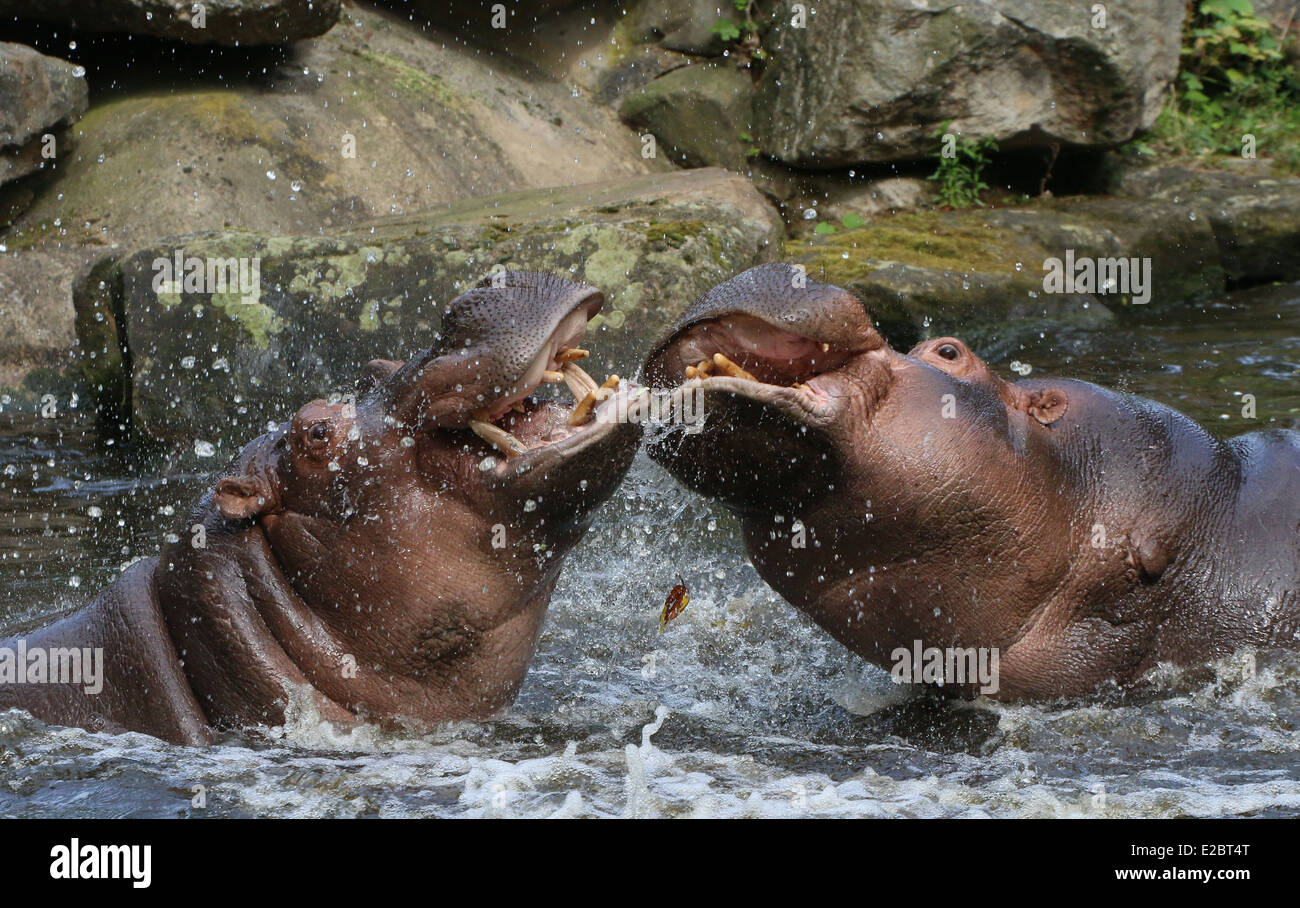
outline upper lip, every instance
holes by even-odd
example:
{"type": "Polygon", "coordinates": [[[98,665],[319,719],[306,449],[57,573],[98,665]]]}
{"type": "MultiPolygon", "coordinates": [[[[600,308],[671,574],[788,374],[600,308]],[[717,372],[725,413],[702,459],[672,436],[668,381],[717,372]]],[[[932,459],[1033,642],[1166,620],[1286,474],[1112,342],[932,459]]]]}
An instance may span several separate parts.
{"type": "MultiPolygon", "coordinates": [[[[774,354],[764,355],[762,347],[743,338],[733,345],[726,342],[736,339],[738,327],[734,324],[691,339],[682,337],[665,345],[658,371],[672,370],[674,364],[681,368],[686,379],[679,387],[679,392],[701,388],[718,391],[730,391],[768,404],[780,406],[809,421],[826,421],[834,416],[839,382],[834,373],[849,359],[871,348],[851,349],[791,333],[787,340],[795,342],[794,352],[788,359],[783,355],[792,351],[789,347],[774,354]]],[[[772,342],[782,344],[787,343],[777,336],[772,342]]]]}
{"type": "Polygon", "coordinates": [[[575,452],[593,438],[608,434],[593,427],[597,411],[611,399],[634,390],[630,383],[621,381],[617,375],[610,375],[603,384],[598,382],[577,364],[589,354],[579,346],[582,340],[582,330],[566,329],[563,322],[547,339],[521,377],[507,394],[472,414],[468,427],[486,443],[501,453],[505,462],[494,468],[498,473],[526,470],[542,450],[561,457],[575,452]],[[563,381],[575,399],[575,405],[567,416],[567,425],[572,428],[565,436],[555,441],[527,445],[499,423],[515,408],[521,408],[533,415],[545,413],[546,406],[531,396],[542,383],[563,381]],[[527,382],[529,375],[538,375],[535,381],[527,382]]]}

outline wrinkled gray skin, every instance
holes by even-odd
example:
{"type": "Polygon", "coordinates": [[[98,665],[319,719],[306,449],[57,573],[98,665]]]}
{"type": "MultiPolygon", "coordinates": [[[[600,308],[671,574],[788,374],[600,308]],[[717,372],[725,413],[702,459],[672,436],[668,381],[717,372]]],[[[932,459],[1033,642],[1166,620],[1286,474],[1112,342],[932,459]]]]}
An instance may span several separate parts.
{"type": "Polygon", "coordinates": [[[721,502],[738,515],[753,564],[768,583],[846,646],[883,668],[893,668],[896,647],[997,647],[1000,657],[999,698],[1085,696],[1107,681],[1129,686],[1159,662],[1194,663],[1231,653],[1241,646],[1296,645],[1300,616],[1300,433],[1271,429],[1221,441],[1169,407],[1079,381],[1050,379],[1004,382],[955,338],[929,340],[903,356],[884,343],[850,294],[812,282],[797,292],[788,266],[767,264],[714,288],[652,353],[644,368],[649,384],[663,389],[680,383],[685,365],[722,351],[761,381],[716,376],[685,383],[679,394],[703,386],[706,420],[703,432],[662,437],[650,454],[688,486],[721,502]]]}
{"type": "Polygon", "coordinates": [[[564,556],[587,530],[595,508],[614,491],[639,446],[640,427],[611,421],[615,398],[599,406],[595,420],[575,430],[566,424],[571,404],[528,399],[543,368],[555,368],[555,351],[576,344],[603,300],[598,290],[546,275],[507,273],[503,288],[478,287],[452,302],[441,342],[405,365],[377,360],[368,365],[357,404],[309,402],[288,423],[248,444],[194,511],[188,526],[202,525],[205,545],[196,549],[191,531],[157,557],[137,563],[91,605],[26,638],[28,647],[103,647],[106,679],[101,694],[87,695],[80,684],[33,684],[0,686],[0,707],[22,707],[47,722],[113,731],[135,730],[189,745],[209,742],[216,728],[282,724],[291,687],[311,697],[324,719],[340,722],[420,723],[489,716],[512,701],[525,675],[564,556]],[[470,412],[486,409],[530,449],[507,460],[465,428],[470,412]],[[497,413],[520,399],[527,413],[497,413]]]}

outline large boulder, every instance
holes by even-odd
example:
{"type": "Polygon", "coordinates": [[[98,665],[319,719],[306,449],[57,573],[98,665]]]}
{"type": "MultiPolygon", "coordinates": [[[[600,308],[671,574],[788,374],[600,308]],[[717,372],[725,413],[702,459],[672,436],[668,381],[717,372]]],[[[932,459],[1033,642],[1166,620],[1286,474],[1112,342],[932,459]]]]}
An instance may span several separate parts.
{"type": "Polygon", "coordinates": [[[757,151],[751,136],[753,112],[753,85],[749,75],[729,63],[708,63],[680,67],[625,95],[620,106],[620,114],[626,122],[655,136],[658,153],[666,154],[673,163],[686,167],[719,166],[738,171],[745,171],[750,154],[757,151]]]}
{"type": "Polygon", "coordinates": [[[43,55],[24,45],[0,42],[0,184],[39,170],[47,158],[42,156],[43,136],[71,125],[87,108],[88,93],[83,69],[65,61],[43,55]]]}
{"type": "MultiPolygon", "coordinates": [[[[5,252],[0,242],[0,349],[0,388],[18,388],[29,374],[43,370],[60,371],[75,363],[73,352],[76,341],[69,274],[74,274],[81,265],[81,257],[74,251],[32,252],[20,254],[5,252]]],[[[48,389],[43,382],[31,389],[42,393],[48,389]]]]}
{"type": "Polygon", "coordinates": [[[601,102],[616,105],[621,97],[658,77],[704,57],[719,57],[726,45],[709,29],[722,14],[735,15],[733,4],[692,0],[631,0],[621,3],[583,3],[526,26],[495,31],[484,29],[471,33],[479,42],[533,63],[554,77],[569,83],[578,91],[601,102]]]}
{"type": "Polygon", "coordinates": [[[130,243],[149,238],[226,227],[281,233],[329,231],[378,216],[421,210],[466,198],[668,169],[666,163],[642,158],[639,141],[609,110],[574,99],[567,87],[505,57],[491,57],[444,34],[424,32],[386,10],[358,9],[326,36],[296,45],[294,59],[262,79],[243,82],[216,75],[205,81],[162,84],[152,91],[109,96],[94,105],[73,130],[78,146],[11,231],[9,246],[130,243]]]}
{"type": "Polygon", "coordinates": [[[903,348],[931,335],[958,333],[980,342],[1016,330],[1109,319],[1130,312],[1149,312],[1220,295],[1226,287],[1218,246],[1209,219],[1174,203],[1131,199],[1077,199],[992,210],[912,212],[881,218],[861,227],[787,242],[787,261],[805,265],[810,275],[856,292],[892,342],[903,348]],[[1048,259],[1065,259],[1150,258],[1150,299],[1142,303],[1119,287],[1050,292],[1044,282],[1048,259]]]}
{"type": "Polygon", "coordinates": [[[1112,146],[1155,123],[1166,88],[1177,72],[1184,0],[1142,0],[1105,4],[1105,26],[1096,28],[1091,5],[1052,0],[983,0],[954,4],[941,0],[868,0],[807,5],[806,28],[792,27],[792,0],[776,2],[762,43],[772,58],[761,79],[757,103],[759,144],[765,152],[792,165],[817,168],[917,158],[934,153],[938,127],[950,120],[952,132],[975,137],[992,136],[1006,149],[1041,146],[1112,146]]]}
{"type": "Polygon", "coordinates": [[[34,20],[52,22],[88,32],[123,32],[200,44],[241,45],[271,44],[321,35],[338,21],[342,0],[204,0],[200,5],[191,0],[0,0],[0,19],[34,20]]]}
{"type": "Polygon", "coordinates": [[[1182,208],[1188,218],[1201,217],[1211,224],[1220,252],[1221,262],[1230,284],[1252,285],[1277,281],[1300,281],[1300,179],[1259,173],[1238,173],[1173,166],[1119,169],[1109,186],[1113,192],[1138,198],[1149,198],[1182,208]]]}
{"type": "Polygon", "coordinates": [[[643,158],[637,136],[608,109],[574,96],[567,86],[507,57],[492,57],[446,33],[422,29],[385,10],[351,9],[338,29],[295,46],[293,60],[261,79],[161,75],[154,90],[105,94],[69,132],[76,146],[59,156],[56,172],[38,178],[26,210],[0,238],[0,269],[42,274],[39,287],[7,301],[50,329],[26,340],[23,355],[0,348],[0,372],[13,376],[27,363],[50,360],[73,329],[72,283],[77,274],[101,256],[147,244],[159,237],[209,230],[237,229],[281,235],[332,233],[377,217],[436,208],[466,198],[555,185],[570,185],[669,170],[667,160],[643,158]]]}
{"type": "Polygon", "coordinates": [[[330,237],[219,231],[162,241],[100,262],[77,287],[77,325],[86,376],[104,408],[129,411],[135,427],[146,436],[231,451],[263,426],[312,396],[349,390],[362,364],[372,357],[403,357],[431,343],[439,324],[439,307],[497,267],[547,270],[588,282],[606,291],[608,304],[592,325],[597,356],[591,371],[631,373],[649,345],[683,308],[712,285],[780,253],[781,221],[747,180],[713,168],[562,189],[535,190],[458,203],[436,211],[386,219],[330,237]],[[251,293],[211,285],[173,288],[155,284],[159,261],[173,262],[178,254],[203,262],[258,263],[259,279],[251,293]]]}

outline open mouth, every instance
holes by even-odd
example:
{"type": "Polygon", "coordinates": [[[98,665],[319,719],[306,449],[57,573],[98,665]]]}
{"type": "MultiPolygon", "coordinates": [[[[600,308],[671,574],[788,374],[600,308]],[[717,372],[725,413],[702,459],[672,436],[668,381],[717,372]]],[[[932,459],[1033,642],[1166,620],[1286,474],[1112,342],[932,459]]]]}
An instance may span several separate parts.
{"type": "Polygon", "coordinates": [[[828,404],[834,380],[827,376],[863,351],[807,337],[749,315],[737,314],[695,324],[684,330],[652,367],[653,378],[667,382],[685,382],[691,386],[748,392],[759,390],[744,387],[744,383],[757,383],[770,398],[796,402],[808,412],[822,413],[828,404]]]}
{"type": "Polygon", "coordinates": [[[552,334],[518,382],[503,396],[472,415],[469,427],[477,436],[507,458],[513,458],[572,437],[593,421],[597,407],[618,392],[622,380],[616,375],[610,375],[600,384],[577,364],[590,353],[577,345],[585,334],[586,313],[579,309],[571,313],[552,334]],[[544,384],[564,383],[575,401],[572,408],[556,400],[540,400],[533,393],[544,384]]]}

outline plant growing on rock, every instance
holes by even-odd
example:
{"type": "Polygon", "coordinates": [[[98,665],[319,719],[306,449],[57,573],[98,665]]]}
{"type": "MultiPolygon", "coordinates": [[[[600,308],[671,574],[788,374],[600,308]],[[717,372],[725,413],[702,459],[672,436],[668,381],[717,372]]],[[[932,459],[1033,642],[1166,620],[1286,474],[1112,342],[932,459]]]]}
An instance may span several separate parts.
{"type": "Polygon", "coordinates": [[[990,136],[977,141],[949,133],[950,123],[945,123],[934,136],[940,141],[936,154],[937,164],[935,172],[926,179],[938,182],[938,205],[956,209],[983,205],[979,194],[990,187],[982,180],[983,171],[990,162],[990,155],[997,151],[996,140],[990,136]]]}
{"type": "Polygon", "coordinates": [[[1251,0],[1203,0],[1196,5],[1186,25],[1182,50],[1183,61],[1177,84],[1155,127],[1151,145],[1137,146],[1137,150],[1148,153],[1158,149],[1171,154],[1241,154],[1249,134],[1262,155],[1272,158],[1290,171],[1300,170],[1300,146],[1295,139],[1300,129],[1300,75],[1282,51],[1286,33],[1277,34],[1269,22],[1255,15],[1251,0]]]}
{"type": "Polygon", "coordinates": [[[709,29],[726,44],[731,45],[730,51],[741,58],[742,64],[748,66],[752,60],[763,61],[767,56],[761,45],[754,13],[755,0],[732,0],[734,7],[742,20],[738,23],[727,17],[719,17],[709,29]]]}

